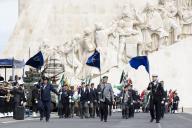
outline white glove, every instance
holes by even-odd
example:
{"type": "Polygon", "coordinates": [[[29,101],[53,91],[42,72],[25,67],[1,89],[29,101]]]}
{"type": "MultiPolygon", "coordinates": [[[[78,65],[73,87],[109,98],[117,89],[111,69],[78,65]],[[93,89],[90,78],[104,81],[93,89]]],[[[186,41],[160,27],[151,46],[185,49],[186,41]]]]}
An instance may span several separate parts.
{"type": "Polygon", "coordinates": [[[71,99],[71,96],[68,97],[71,99]]]}
{"type": "Polygon", "coordinates": [[[77,95],[80,97],[81,97],[81,94],[77,95]]]}
{"type": "Polygon", "coordinates": [[[21,101],[21,105],[23,105],[23,103],[25,102],[21,101]]]}
{"type": "Polygon", "coordinates": [[[26,102],[25,103],[24,101],[23,106],[26,106],[26,102]]]}
{"type": "Polygon", "coordinates": [[[161,101],[161,104],[164,104],[164,101],[161,101]]]}
{"type": "Polygon", "coordinates": [[[62,93],[63,92],[58,93],[61,95],[62,93]]]}
{"type": "Polygon", "coordinates": [[[37,99],[35,102],[36,103],[38,103],[37,99]]]}
{"type": "Polygon", "coordinates": [[[123,99],[123,97],[121,97],[119,98],[123,99]]]}
{"type": "Polygon", "coordinates": [[[88,104],[90,104],[90,101],[88,101],[88,104]]]}

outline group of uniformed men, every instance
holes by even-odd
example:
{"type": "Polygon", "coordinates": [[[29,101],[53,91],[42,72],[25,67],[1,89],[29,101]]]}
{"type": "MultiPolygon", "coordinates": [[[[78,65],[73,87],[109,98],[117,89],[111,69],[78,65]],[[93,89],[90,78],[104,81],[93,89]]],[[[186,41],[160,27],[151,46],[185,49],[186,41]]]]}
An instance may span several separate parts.
{"type": "Polygon", "coordinates": [[[23,83],[19,81],[19,77],[17,76],[15,76],[15,81],[11,82],[12,83],[4,82],[4,78],[2,76],[0,79],[1,79],[0,88],[0,117],[14,116],[12,117],[15,118],[15,112],[18,106],[22,106],[25,105],[26,101],[26,97],[25,95],[23,83]]]}
{"type": "MultiPolygon", "coordinates": [[[[77,92],[79,97],[76,99],[74,98],[75,92],[73,85],[69,90],[68,84],[64,84],[58,92],[53,86],[53,85],[48,82],[50,80],[46,77],[43,77],[41,81],[37,84],[35,86],[37,90],[32,92],[32,96],[32,100],[34,111],[39,110],[40,114],[40,120],[42,121],[44,117],[47,122],[48,122],[50,118],[51,108],[51,91],[58,95],[59,99],[58,108],[58,114],[60,118],[66,118],[73,117],[75,112],[81,118],[94,118],[95,116],[100,117],[101,121],[107,122],[108,115],[111,115],[111,110],[113,105],[115,101],[114,94],[111,84],[107,82],[109,77],[104,76],[102,80],[96,89],[94,83],[88,84],[86,86],[85,82],[82,82],[80,87],[79,87],[77,92]]],[[[150,92],[149,99],[149,107],[151,118],[150,122],[153,122],[154,119],[156,119],[156,123],[159,123],[160,119],[164,116],[164,107],[166,98],[165,97],[164,85],[163,81],[158,82],[157,75],[153,75],[152,80],[147,88],[150,92]]],[[[128,80],[127,84],[125,84],[123,89],[120,95],[122,110],[122,118],[127,119],[131,117],[134,117],[134,113],[137,105],[138,96],[133,88],[132,81],[128,80]]],[[[22,84],[15,83],[13,90],[8,90],[0,89],[0,95],[5,95],[6,93],[10,93],[14,95],[12,104],[13,108],[13,112],[16,107],[23,104],[26,100],[24,94],[24,89],[22,84]]],[[[179,101],[179,98],[175,96],[175,100],[179,101]]],[[[0,103],[3,99],[0,97],[0,103]]],[[[174,107],[178,107],[178,103],[177,106],[175,105],[174,107]]]]}
{"type": "MultiPolygon", "coordinates": [[[[100,117],[101,121],[103,121],[107,122],[108,110],[112,105],[114,101],[114,97],[113,90],[111,84],[107,83],[108,77],[106,76],[104,76],[101,83],[99,84],[97,88],[96,89],[94,83],[88,84],[86,86],[85,82],[82,82],[80,87],[78,89],[78,101],[76,102],[74,100],[74,88],[73,88],[70,90],[67,89],[67,85],[64,84],[63,88],[59,91],[61,100],[59,102],[59,111],[58,113],[60,117],[61,118],[62,118],[64,114],[64,118],[73,117],[74,113],[75,102],[76,104],[77,103],[76,114],[80,116],[80,118],[95,118],[95,116],[100,117]]],[[[109,110],[109,114],[110,112],[112,110],[109,110]]]]}

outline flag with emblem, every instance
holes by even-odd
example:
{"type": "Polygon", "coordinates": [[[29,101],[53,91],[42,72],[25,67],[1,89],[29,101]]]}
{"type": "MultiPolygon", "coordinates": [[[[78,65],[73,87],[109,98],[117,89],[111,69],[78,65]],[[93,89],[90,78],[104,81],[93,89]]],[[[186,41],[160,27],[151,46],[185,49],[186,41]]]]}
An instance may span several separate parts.
{"type": "Polygon", "coordinates": [[[90,56],[87,61],[86,64],[89,66],[95,67],[99,69],[100,71],[100,54],[96,49],[94,53],[93,54],[93,55],[90,56]]]}
{"type": "Polygon", "coordinates": [[[41,68],[44,64],[44,60],[43,55],[41,51],[38,52],[38,53],[29,59],[26,63],[26,65],[28,65],[37,69],[41,69],[41,68]]]}

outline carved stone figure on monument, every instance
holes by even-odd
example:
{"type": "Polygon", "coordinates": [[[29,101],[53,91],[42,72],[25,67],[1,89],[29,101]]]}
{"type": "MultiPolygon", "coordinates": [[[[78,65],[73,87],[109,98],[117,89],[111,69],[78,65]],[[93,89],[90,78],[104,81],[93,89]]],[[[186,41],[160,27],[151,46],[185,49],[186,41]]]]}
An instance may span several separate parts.
{"type": "Polygon", "coordinates": [[[53,49],[47,44],[48,43],[42,42],[39,47],[39,52],[40,50],[43,54],[45,58],[49,58],[53,53],[53,49]]]}
{"type": "Polygon", "coordinates": [[[111,29],[111,34],[108,35],[108,44],[112,46],[110,47],[113,47],[116,51],[117,53],[119,46],[119,33],[117,31],[117,22],[119,21],[113,20],[115,21],[111,21],[113,22],[109,25],[111,29]]]}
{"type": "Polygon", "coordinates": [[[83,50],[84,50],[88,52],[92,52],[96,49],[96,45],[94,41],[94,36],[93,31],[89,28],[85,28],[85,30],[83,32],[82,46],[83,50]]]}
{"type": "Polygon", "coordinates": [[[177,4],[179,8],[183,7],[187,8],[187,7],[191,8],[192,6],[192,1],[190,0],[176,0],[177,4]]]}
{"type": "Polygon", "coordinates": [[[72,65],[69,65],[66,58],[67,58],[67,52],[69,52],[67,48],[66,50],[66,46],[67,42],[64,43],[64,44],[56,46],[54,49],[54,52],[55,50],[60,57],[61,61],[64,65],[65,69],[65,73],[72,74],[74,75],[74,72],[71,66],[72,65]]]}
{"type": "Polygon", "coordinates": [[[110,46],[108,40],[109,42],[109,35],[113,33],[113,28],[104,28],[104,25],[100,23],[96,23],[98,24],[95,24],[95,33],[94,38],[95,36],[95,41],[97,48],[97,49],[100,53],[101,70],[102,74],[103,73],[110,70],[113,67],[117,66],[117,58],[114,56],[112,55],[115,55],[116,50],[111,47],[110,46]]]}
{"type": "Polygon", "coordinates": [[[77,41],[80,46],[79,47],[79,51],[80,55],[79,56],[79,60],[81,60],[81,62],[83,65],[81,75],[80,73],[78,77],[82,79],[84,79],[89,75],[91,75],[91,68],[89,66],[85,65],[86,62],[88,57],[95,51],[96,47],[95,41],[94,38],[94,30],[90,29],[92,28],[86,27],[88,28],[85,28],[83,32],[82,37],[79,37],[79,40],[77,41]]]}
{"type": "Polygon", "coordinates": [[[161,42],[164,42],[166,37],[168,37],[168,33],[164,30],[163,21],[163,20],[160,14],[155,6],[150,3],[147,3],[146,7],[143,12],[143,22],[142,29],[144,42],[145,44],[143,48],[143,53],[144,51],[147,55],[149,53],[147,52],[152,52],[158,50],[160,44],[164,44],[161,42]]]}
{"type": "Polygon", "coordinates": [[[69,41],[65,43],[64,43],[62,47],[61,46],[61,50],[63,54],[65,61],[64,60],[65,66],[65,70],[69,72],[75,74],[73,75],[77,76],[79,75],[81,71],[83,66],[82,64],[77,57],[77,49],[75,47],[79,45],[74,42],[76,41],[71,42],[73,41],[69,41]]]}
{"type": "Polygon", "coordinates": [[[130,58],[137,55],[137,49],[138,43],[142,42],[141,41],[141,38],[139,36],[140,34],[138,33],[142,31],[140,31],[136,30],[134,26],[140,23],[136,14],[136,12],[135,8],[131,7],[129,5],[125,7],[123,11],[120,19],[119,20],[117,27],[118,27],[117,30],[119,34],[119,42],[118,65],[126,64],[129,58],[130,58]]]}
{"type": "Polygon", "coordinates": [[[162,17],[164,24],[164,28],[167,33],[169,33],[169,38],[171,38],[167,41],[166,45],[170,45],[175,42],[180,38],[181,32],[181,27],[179,23],[177,21],[177,17],[178,9],[176,8],[176,4],[174,0],[166,0],[168,1],[161,2],[161,3],[158,9],[159,9],[162,15],[162,17]]]}
{"type": "Polygon", "coordinates": [[[183,7],[179,9],[179,13],[180,23],[182,27],[182,35],[185,37],[192,35],[192,8],[188,7],[183,7]]]}

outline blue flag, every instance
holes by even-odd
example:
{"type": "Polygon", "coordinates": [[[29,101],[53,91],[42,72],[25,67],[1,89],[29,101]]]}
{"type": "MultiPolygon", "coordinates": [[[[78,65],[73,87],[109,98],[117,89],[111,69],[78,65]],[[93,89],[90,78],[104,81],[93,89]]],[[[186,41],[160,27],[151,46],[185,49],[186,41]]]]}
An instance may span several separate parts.
{"type": "Polygon", "coordinates": [[[38,52],[38,53],[29,59],[26,63],[26,65],[32,66],[33,67],[37,69],[40,69],[44,64],[44,59],[41,51],[38,52]]]}
{"type": "Polygon", "coordinates": [[[129,61],[129,65],[130,64],[132,68],[138,69],[139,67],[139,66],[143,65],[148,73],[149,73],[149,64],[148,57],[146,56],[138,56],[133,58],[129,61]]]}
{"type": "Polygon", "coordinates": [[[100,54],[96,49],[94,53],[93,54],[93,55],[90,56],[87,61],[86,64],[90,66],[97,67],[99,70],[100,68],[100,54]]]}

